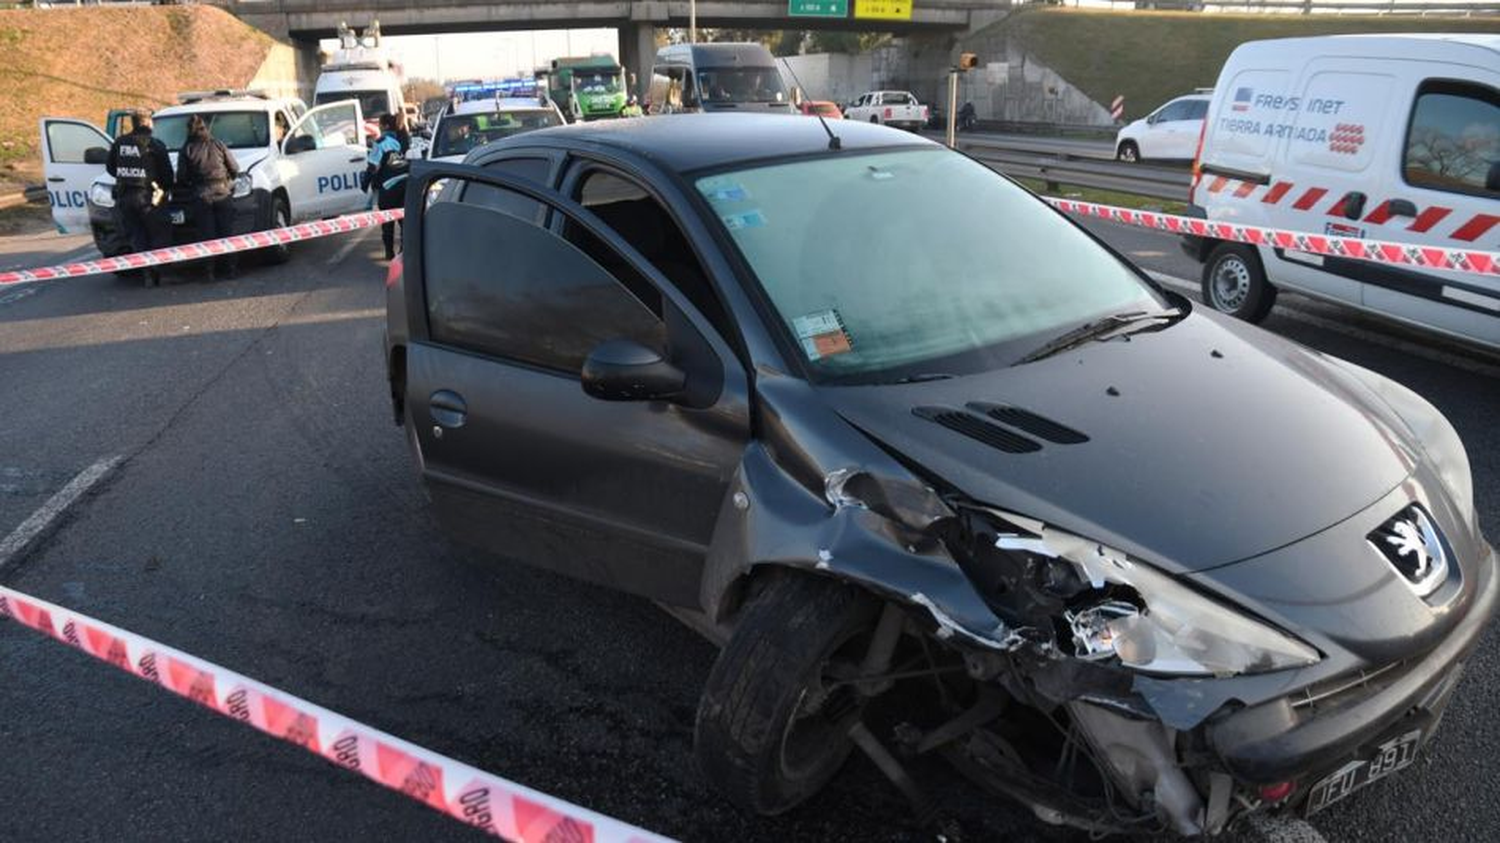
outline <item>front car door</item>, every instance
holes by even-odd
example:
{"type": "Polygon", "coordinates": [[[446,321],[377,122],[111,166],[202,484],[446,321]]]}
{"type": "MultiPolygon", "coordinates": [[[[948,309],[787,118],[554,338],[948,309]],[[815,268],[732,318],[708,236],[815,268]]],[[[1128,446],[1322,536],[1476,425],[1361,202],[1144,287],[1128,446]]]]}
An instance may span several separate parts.
{"type": "Polygon", "coordinates": [[[293,125],[283,141],[277,162],[281,183],[286,187],[294,221],[313,219],[358,211],[366,206],[366,195],[360,188],[360,177],[365,168],[367,151],[363,137],[363,116],[357,100],[346,100],[316,107],[310,110],[293,125]]]}
{"type": "Polygon", "coordinates": [[[1172,125],[1187,116],[1187,100],[1174,100],[1163,106],[1147,118],[1147,125],[1140,137],[1140,154],[1142,158],[1153,159],[1167,159],[1172,157],[1174,131],[1172,125]]]}
{"type": "Polygon", "coordinates": [[[61,233],[86,233],[89,229],[87,198],[91,183],[106,172],[104,163],[87,163],[88,151],[94,149],[109,150],[112,141],[100,129],[85,121],[61,118],[43,118],[40,122],[44,174],[54,222],[61,233]]]}
{"type": "Polygon", "coordinates": [[[697,607],[702,563],[722,501],[748,439],[747,380],[736,358],[694,305],[620,235],[581,205],[512,175],[456,164],[433,164],[415,170],[407,204],[405,275],[410,342],[405,361],[408,419],[437,515],[449,532],[502,555],[677,605],[697,607]],[[623,337],[653,349],[689,373],[687,395],[676,401],[605,401],[586,395],[579,380],[582,362],[598,344],[623,337]],[[450,182],[428,207],[425,186],[441,176],[450,182]],[[471,195],[486,197],[482,203],[461,201],[471,195]]]}

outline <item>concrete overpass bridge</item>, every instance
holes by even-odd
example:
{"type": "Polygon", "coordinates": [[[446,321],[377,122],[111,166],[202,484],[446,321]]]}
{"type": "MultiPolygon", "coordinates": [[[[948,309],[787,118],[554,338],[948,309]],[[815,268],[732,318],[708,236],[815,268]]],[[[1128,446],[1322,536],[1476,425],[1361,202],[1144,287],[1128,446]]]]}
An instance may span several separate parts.
{"type": "MultiPolygon", "coordinates": [[[[360,30],[377,18],[385,35],[425,34],[458,32],[614,27],[620,31],[620,62],[643,78],[649,75],[657,28],[689,26],[688,0],[208,0],[261,30],[315,51],[316,39],[335,37],[340,21],[360,30]]],[[[844,18],[789,17],[787,0],[699,0],[696,13],[698,26],[752,29],[828,29],[919,34],[957,34],[987,25],[1008,11],[1011,0],[914,0],[911,21],[869,20],[852,17],[844,18]]],[[[851,0],[851,11],[860,0],[851,0]]]]}

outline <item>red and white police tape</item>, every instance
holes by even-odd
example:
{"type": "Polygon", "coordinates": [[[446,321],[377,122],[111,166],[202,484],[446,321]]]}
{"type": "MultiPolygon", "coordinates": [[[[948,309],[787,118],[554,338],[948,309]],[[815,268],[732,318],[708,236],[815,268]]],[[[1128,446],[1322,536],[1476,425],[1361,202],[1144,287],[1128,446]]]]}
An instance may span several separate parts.
{"type": "Polygon", "coordinates": [[[437,754],[170,647],[0,585],[0,618],[9,618],[221,714],[299,746],[336,765],[358,773],[481,830],[518,843],[663,843],[669,839],[530,789],[437,754]]]}
{"type": "Polygon", "coordinates": [[[1103,218],[1130,225],[1175,233],[1321,255],[1354,259],[1379,263],[1500,276],[1500,252],[1373,240],[1269,228],[1138,210],[1068,199],[1048,197],[1047,201],[1062,211],[1103,218]]]}
{"type": "Polygon", "coordinates": [[[281,245],[354,231],[400,220],[405,213],[402,209],[370,211],[278,228],[119,256],[18,271],[0,272],[0,286],[147,268],[281,245]]]}
{"type": "MultiPolygon", "coordinates": [[[[1500,276],[1500,252],[1364,239],[1269,228],[1118,207],[1069,199],[1047,197],[1047,201],[1060,210],[1168,232],[1377,263],[1500,276]]],[[[0,286],[145,268],[328,236],[400,220],[402,209],[373,211],[236,236],[115,257],[12,272],[0,272],[0,286]]]]}

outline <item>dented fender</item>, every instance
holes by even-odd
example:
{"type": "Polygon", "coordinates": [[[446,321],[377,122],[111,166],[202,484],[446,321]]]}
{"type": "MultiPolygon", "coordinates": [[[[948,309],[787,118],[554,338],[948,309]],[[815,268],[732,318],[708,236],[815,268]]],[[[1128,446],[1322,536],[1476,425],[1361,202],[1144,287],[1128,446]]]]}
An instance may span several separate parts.
{"type": "MultiPolygon", "coordinates": [[[[706,614],[716,623],[724,621],[737,608],[736,597],[743,577],[771,565],[832,576],[860,585],[884,597],[919,608],[933,619],[939,638],[956,638],[981,648],[1011,650],[1017,643],[1012,630],[988,607],[943,545],[921,530],[929,524],[905,524],[852,501],[837,505],[809,490],[777,465],[766,448],[757,443],[748,448],[724,501],[708,553],[700,598],[706,614]]],[[[840,469],[864,475],[855,485],[868,495],[882,489],[884,501],[927,499],[942,504],[914,478],[883,477],[856,469],[840,469]]],[[[886,511],[891,515],[930,518],[940,513],[931,506],[910,507],[886,511]]],[[[848,481],[854,478],[829,472],[831,478],[848,481]]]]}

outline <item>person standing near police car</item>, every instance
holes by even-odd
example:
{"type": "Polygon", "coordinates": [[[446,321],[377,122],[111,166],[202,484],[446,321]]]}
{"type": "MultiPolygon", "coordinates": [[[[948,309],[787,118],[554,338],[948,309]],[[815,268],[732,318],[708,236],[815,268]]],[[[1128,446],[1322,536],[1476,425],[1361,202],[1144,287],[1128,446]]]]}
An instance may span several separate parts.
{"type": "MultiPolygon", "coordinates": [[[[165,144],[153,137],[151,114],[142,111],[131,114],[134,127],[132,131],[115,139],[107,155],[106,170],[115,180],[114,192],[116,224],[129,243],[132,252],[143,252],[168,245],[169,237],[159,208],[174,186],[174,173],[165,144]]],[[[161,280],[160,271],[154,267],[147,267],[146,272],[146,286],[158,286],[161,280]]]]}
{"type": "MultiPolygon", "coordinates": [[[[200,115],[192,115],[188,120],[187,139],[179,153],[177,177],[178,185],[192,189],[193,201],[192,214],[197,224],[199,240],[209,240],[232,235],[235,212],[232,197],[234,180],[240,174],[237,161],[224,144],[212,136],[207,124],[200,115]]],[[[236,267],[234,254],[230,253],[208,261],[208,280],[215,280],[217,262],[225,277],[233,277],[236,267]]]]}
{"type": "MultiPolygon", "coordinates": [[[[400,124],[395,114],[387,113],[380,116],[381,136],[372,146],[367,156],[367,167],[363,177],[366,189],[374,194],[377,208],[384,210],[404,207],[407,178],[409,167],[398,132],[400,124]]],[[[394,238],[398,222],[382,223],[382,236],[386,260],[391,260],[395,257],[394,238]]]]}

